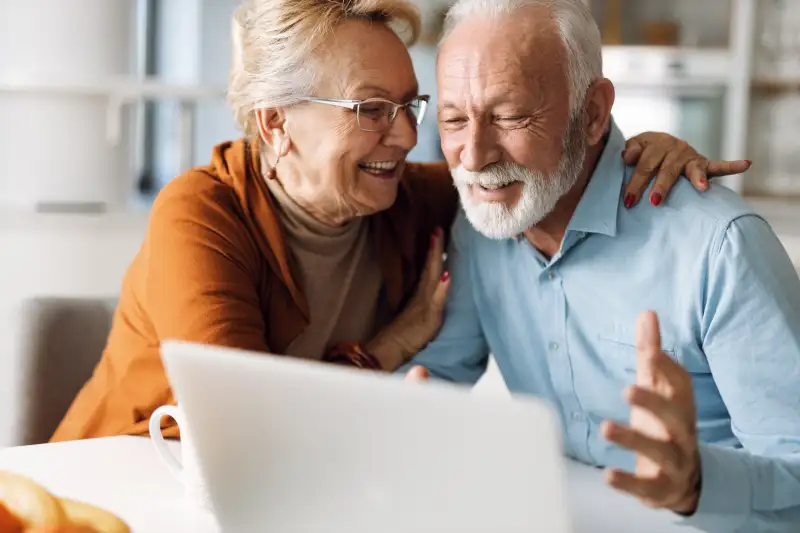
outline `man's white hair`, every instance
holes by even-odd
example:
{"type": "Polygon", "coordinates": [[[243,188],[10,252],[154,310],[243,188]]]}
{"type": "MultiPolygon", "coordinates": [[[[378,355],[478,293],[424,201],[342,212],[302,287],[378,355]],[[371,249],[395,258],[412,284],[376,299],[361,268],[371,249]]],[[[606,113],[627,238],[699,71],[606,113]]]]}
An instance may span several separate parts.
{"type": "Polygon", "coordinates": [[[456,26],[466,19],[474,16],[487,17],[510,14],[523,8],[538,7],[548,10],[565,47],[567,56],[566,72],[569,85],[569,94],[570,112],[575,113],[581,108],[587,90],[591,84],[602,77],[602,47],[599,29],[588,8],[582,0],[457,0],[448,12],[445,20],[442,41],[446,39],[456,26]]]}

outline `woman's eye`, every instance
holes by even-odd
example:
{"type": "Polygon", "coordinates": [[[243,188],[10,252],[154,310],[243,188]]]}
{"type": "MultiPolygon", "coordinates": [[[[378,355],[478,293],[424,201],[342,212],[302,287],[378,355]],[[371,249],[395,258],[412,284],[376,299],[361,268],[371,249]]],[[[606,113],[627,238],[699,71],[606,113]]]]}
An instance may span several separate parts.
{"type": "Polygon", "coordinates": [[[367,106],[363,105],[360,108],[360,113],[372,116],[377,116],[381,114],[383,109],[382,106],[376,105],[371,105],[367,106]]]}

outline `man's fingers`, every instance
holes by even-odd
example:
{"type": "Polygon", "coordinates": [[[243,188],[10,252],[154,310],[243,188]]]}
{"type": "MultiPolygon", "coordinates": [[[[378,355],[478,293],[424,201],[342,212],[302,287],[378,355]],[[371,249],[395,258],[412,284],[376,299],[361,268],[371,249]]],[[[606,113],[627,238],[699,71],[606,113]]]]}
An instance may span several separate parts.
{"type": "Polygon", "coordinates": [[[660,392],[669,399],[674,399],[681,402],[687,403],[691,403],[691,395],[693,394],[691,377],[687,371],[677,362],[665,352],[661,351],[650,361],[650,370],[657,386],[660,392]]]}
{"type": "Polygon", "coordinates": [[[427,369],[421,366],[417,365],[417,366],[412,367],[406,375],[405,381],[412,382],[416,382],[427,381],[429,378],[429,373],[427,369]]]}
{"type": "Polygon", "coordinates": [[[646,311],[640,314],[637,324],[636,344],[637,358],[637,384],[648,386],[657,386],[659,391],[670,399],[675,398],[688,403],[693,403],[687,395],[693,395],[691,377],[685,369],[671,357],[661,350],[661,340],[657,315],[651,311],[646,311]]]}
{"type": "Polygon", "coordinates": [[[671,444],[651,438],[634,429],[617,424],[613,422],[605,421],[600,428],[605,439],[647,458],[660,467],[666,474],[671,475],[679,471],[680,467],[678,455],[671,444]]]}
{"type": "Polygon", "coordinates": [[[686,419],[691,417],[691,413],[684,413],[682,409],[683,405],[651,390],[636,386],[632,386],[626,392],[626,399],[631,406],[639,407],[648,411],[660,421],[676,442],[684,442],[694,438],[686,424],[686,419]]]}
{"type": "Polygon", "coordinates": [[[652,384],[655,379],[652,366],[653,362],[661,352],[661,343],[659,327],[657,315],[652,311],[645,311],[640,314],[637,321],[636,336],[637,368],[637,382],[640,383],[652,384]]]}
{"type": "Polygon", "coordinates": [[[711,161],[708,163],[707,172],[709,177],[716,177],[739,174],[747,171],[752,165],[752,161],[746,160],[736,160],[734,161],[711,161]]]}
{"type": "Polygon", "coordinates": [[[615,469],[606,469],[606,480],[609,485],[619,490],[640,498],[647,505],[653,507],[658,507],[664,504],[668,491],[668,485],[665,478],[659,478],[651,479],[638,477],[632,474],[615,469]]]}

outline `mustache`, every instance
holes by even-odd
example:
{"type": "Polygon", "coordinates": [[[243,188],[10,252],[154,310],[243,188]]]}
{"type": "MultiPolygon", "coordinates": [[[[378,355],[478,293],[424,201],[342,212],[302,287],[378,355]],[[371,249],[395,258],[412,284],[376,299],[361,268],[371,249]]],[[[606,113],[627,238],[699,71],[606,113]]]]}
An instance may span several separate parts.
{"type": "Polygon", "coordinates": [[[451,170],[451,174],[457,185],[472,185],[495,186],[506,185],[515,181],[528,182],[539,178],[539,174],[519,164],[512,162],[503,162],[490,165],[479,171],[472,171],[465,169],[462,164],[451,170]]]}

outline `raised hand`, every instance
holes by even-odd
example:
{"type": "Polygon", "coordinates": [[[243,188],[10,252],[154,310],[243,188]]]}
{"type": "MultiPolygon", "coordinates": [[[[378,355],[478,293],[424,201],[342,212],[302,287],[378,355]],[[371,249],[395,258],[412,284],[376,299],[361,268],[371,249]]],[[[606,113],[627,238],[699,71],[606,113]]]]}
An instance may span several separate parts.
{"type": "Polygon", "coordinates": [[[637,497],[648,507],[664,508],[686,515],[694,513],[700,499],[701,469],[696,428],[696,411],[691,378],[687,371],[661,350],[659,327],[656,314],[648,311],[641,314],[637,324],[637,383],[626,391],[626,398],[631,406],[630,427],[611,422],[604,422],[602,429],[605,438],[636,453],[636,466],[633,474],[614,469],[607,470],[607,482],[617,489],[637,497]]]}

